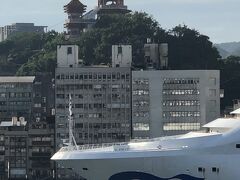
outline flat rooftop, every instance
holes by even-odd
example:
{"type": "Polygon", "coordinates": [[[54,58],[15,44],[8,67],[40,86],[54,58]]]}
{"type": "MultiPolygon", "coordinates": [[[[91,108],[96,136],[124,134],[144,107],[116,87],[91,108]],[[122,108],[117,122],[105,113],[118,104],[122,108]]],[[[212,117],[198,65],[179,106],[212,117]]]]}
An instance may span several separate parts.
{"type": "Polygon", "coordinates": [[[0,83],[33,83],[33,82],[35,78],[35,76],[0,76],[0,83]]]}

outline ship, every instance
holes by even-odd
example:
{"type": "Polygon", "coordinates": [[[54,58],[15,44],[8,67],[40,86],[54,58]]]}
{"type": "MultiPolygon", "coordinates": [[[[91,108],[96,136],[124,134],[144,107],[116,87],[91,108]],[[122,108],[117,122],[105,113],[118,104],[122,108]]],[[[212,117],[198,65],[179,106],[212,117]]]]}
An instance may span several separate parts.
{"type": "Polygon", "coordinates": [[[195,132],[190,132],[182,135],[163,137],[145,140],[135,140],[128,142],[122,143],[91,145],[86,145],[78,146],[74,143],[61,148],[57,153],[53,155],[52,160],[56,161],[61,167],[70,168],[88,180],[236,180],[240,178],[240,108],[231,113],[232,117],[217,119],[203,126],[201,131],[195,132]]]}

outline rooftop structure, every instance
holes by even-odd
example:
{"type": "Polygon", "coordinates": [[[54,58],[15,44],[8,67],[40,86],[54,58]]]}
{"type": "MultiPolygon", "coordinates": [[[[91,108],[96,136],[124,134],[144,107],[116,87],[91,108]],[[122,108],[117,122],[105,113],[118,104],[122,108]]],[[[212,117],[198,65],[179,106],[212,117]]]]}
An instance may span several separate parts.
{"type": "Polygon", "coordinates": [[[130,12],[130,9],[129,11],[126,5],[124,5],[124,0],[98,0],[98,9],[99,7],[98,15],[112,14],[125,14],[130,12]]]}
{"type": "Polygon", "coordinates": [[[79,38],[80,34],[86,26],[87,24],[85,20],[83,19],[83,15],[86,11],[86,5],[82,4],[79,0],[71,0],[71,2],[64,6],[64,10],[68,15],[68,19],[67,19],[65,24],[65,28],[67,28],[68,34],[67,33],[67,38],[71,40],[75,40],[75,39],[79,38]]]}

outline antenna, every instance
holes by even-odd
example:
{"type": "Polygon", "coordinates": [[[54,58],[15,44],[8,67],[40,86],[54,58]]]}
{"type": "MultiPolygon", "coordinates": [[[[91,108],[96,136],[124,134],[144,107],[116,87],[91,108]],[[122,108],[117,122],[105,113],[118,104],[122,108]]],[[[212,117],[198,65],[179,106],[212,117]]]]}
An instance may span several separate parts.
{"type": "Polygon", "coordinates": [[[70,147],[74,146],[78,149],[76,141],[73,133],[74,127],[74,122],[72,108],[72,101],[71,94],[69,94],[69,119],[68,117],[69,123],[69,147],[70,147]]]}

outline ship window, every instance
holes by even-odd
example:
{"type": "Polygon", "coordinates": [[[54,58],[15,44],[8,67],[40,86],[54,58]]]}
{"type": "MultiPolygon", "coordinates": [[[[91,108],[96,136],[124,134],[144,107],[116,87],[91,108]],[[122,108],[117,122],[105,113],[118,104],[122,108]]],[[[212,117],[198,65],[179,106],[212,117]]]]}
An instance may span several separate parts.
{"type": "Polygon", "coordinates": [[[236,148],[240,148],[240,144],[236,144],[236,148]]]}
{"type": "Polygon", "coordinates": [[[87,171],[89,169],[87,168],[83,168],[84,171],[87,171]]]}
{"type": "Polygon", "coordinates": [[[212,170],[212,172],[217,172],[217,168],[215,167],[213,167],[212,170]]]}
{"type": "Polygon", "coordinates": [[[198,168],[198,172],[204,172],[206,170],[204,168],[200,167],[198,168]]]}

